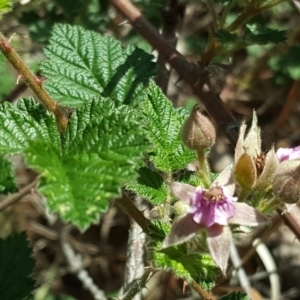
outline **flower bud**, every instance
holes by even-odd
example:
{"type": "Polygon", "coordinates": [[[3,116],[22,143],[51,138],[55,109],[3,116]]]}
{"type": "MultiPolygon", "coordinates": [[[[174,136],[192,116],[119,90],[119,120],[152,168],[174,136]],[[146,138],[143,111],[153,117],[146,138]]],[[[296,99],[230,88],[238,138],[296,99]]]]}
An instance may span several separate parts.
{"type": "Polygon", "coordinates": [[[300,159],[296,159],[292,160],[287,160],[280,163],[274,177],[273,184],[273,191],[276,197],[280,200],[286,203],[297,203],[300,199],[300,159]]]}
{"type": "Polygon", "coordinates": [[[193,109],[190,115],[183,125],[181,131],[181,138],[185,146],[193,150],[203,150],[212,146],[215,142],[216,134],[215,129],[213,125],[208,118],[203,115],[200,111],[200,108],[197,104],[193,109]]]}
{"type": "Polygon", "coordinates": [[[189,206],[190,205],[182,201],[177,201],[174,205],[173,207],[174,211],[176,217],[179,216],[186,214],[189,206]]]}

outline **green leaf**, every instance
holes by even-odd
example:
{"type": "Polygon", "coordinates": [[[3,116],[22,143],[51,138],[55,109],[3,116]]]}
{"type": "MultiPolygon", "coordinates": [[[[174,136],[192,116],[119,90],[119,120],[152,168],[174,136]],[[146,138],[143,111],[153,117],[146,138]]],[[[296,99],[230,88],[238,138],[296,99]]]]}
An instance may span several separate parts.
{"type": "Polygon", "coordinates": [[[12,169],[12,165],[10,161],[7,160],[7,159],[0,155],[0,194],[5,194],[17,191],[17,186],[14,179],[14,173],[12,169]]]}
{"type": "Polygon", "coordinates": [[[59,152],[60,149],[60,137],[57,128],[54,116],[46,111],[41,104],[36,104],[32,98],[20,100],[16,108],[11,104],[6,102],[0,106],[0,154],[8,154],[21,153],[27,146],[29,140],[42,140],[51,141],[57,148],[59,152]]]}
{"type": "Polygon", "coordinates": [[[177,277],[183,278],[190,282],[194,280],[198,282],[201,282],[201,286],[208,290],[212,288],[219,273],[218,269],[209,254],[197,253],[187,254],[187,251],[185,245],[181,245],[176,247],[172,247],[162,250],[154,249],[153,253],[153,257],[154,263],[157,268],[161,268],[167,270],[172,270],[177,277]]]}
{"type": "Polygon", "coordinates": [[[218,29],[214,34],[214,36],[218,39],[221,44],[232,44],[238,41],[239,41],[239,39],[236,34],[231,33],[228,31],[224,29],[218,29]]]}
{"type": "Polygon", "coordinates": [[[251,300],[245,293],[241,292],[237,291],[239,292],[234,292],[229,294],[225,296],[220,298],[220,300],[251,300]]]}
{"type": "Polygon", "coordinates": [[[255,24],[247,24],[245,30],[244,38],[243,39],[247,45],[265,45],[271,43],[276,44],[280,43],[285,42],[286,38],[286,32],[285,30],[281,30],[273,29],[263,26],[259,25],[261,24],[253,23],[255,24]]]}
{"type": "Polygon", "coordinates": [[[99,212],[107,210],[109,199],[119,195],[121,186],[134,180],[137,176],[135,170],[141,162],[140,156],[147,145],[145,138],[132,117],[133,111],[127,106],[115,108],[113,103],[103,99],[99,99],[88,102],[80,109],[75,112],[69,122],[61,153],[50,143],[46,141],[30,141],[29,146],[25,152],[28,164],[41,173],[41,178],[39,189],[47,198],[48,205],[51,211],[58,212],[64,221],[71,221],[83,230],[99,218],[99,212]]]}
{"type": "Polygon", "coordinates": [[[64,149],[65,153],[72,155],[78,153],[78,151],[86,153],[96,153],[105,159],[108,156],[115,160],[129,161],[140,155],[141,151],[148,143],[143,133],[138,126],[135,115],[136,111],[125,105],[115,107],[114,103],[104,98],[88,102],[79,110],[73,114],[68,126],[65,138],[64,149]]]}
{"type": "Polygon", "coordinates": [[[167,200],[167,188],[162,176],[156,171],[154,171],[146,167],[141,167],[138,172],[139,176],[137,182],[129,185],[127,185],[127,189],[135,192],[139,195],[145,198],[150,201],[154,205],[159,205],[163,203],[167,200]]]}
{"type": "Polygon", "coordinates": [[[31,293],[35,287],[35,283],[31,277],[35,263],[31,256],[32,256],[32,250],[28,247],[28,243],[26,239],[26,235],[23,231],[23,233],[14,234],[5,239],[0,239],[0,282],[1,300],[26,300],[31,298],[31,293]]]}
{"type": "Polygon", "coordinates": [[[64,105],[74,107],[80,107],[86,102],[98,97],[100,95],[107,97],[114,101],[116,105],[125,104],[136,104],[143,100],[146,96],[145,88],[147,85],[150,77],[154,75],[154,64],[152,61],[152,56],[137,48],[130,47],[123,49],[120,43],[112,37],[107,36],[103,36],[91,31],[87,31],[80,27],[60,24],[54,26],[50,40],[50,45],[46,48],[45,53],[48,59],[41,64],[41,69],[44,75],[50,79],[46,81],[45,86],[55,100],[64,105]]]}
{"type": "Polygon", "coordinates": [[[194,152],[186,148],[182,143],[180,137],[180,130],[184,121],[188,116],[187,112],[182,109],[175,109],[170,102],[156,85],[152,83],[149,88],[148,95],[148,101],[143,103],[141,109],[143,114],[141,121],[145,130],[148,134],[148,136],[153,145],[150,153],[150,157],[157,169],[168,173],[185,167],[187,164],[196,159],[194,152]]]}

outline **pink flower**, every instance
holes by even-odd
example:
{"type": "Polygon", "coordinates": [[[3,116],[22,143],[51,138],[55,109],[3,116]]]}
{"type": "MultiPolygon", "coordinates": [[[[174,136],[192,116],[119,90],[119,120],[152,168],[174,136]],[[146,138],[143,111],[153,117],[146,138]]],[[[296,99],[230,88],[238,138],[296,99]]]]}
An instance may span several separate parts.
{"type": "Polygon", "coordinates": [[[202,225],[207,228],[208,228],[215,224],[224,225],[228,225],[228,219],[232,218],[235,214],[235,208],[233,202],[237,200],[229,195],[226,187],[220,187],[216,186],[208,190],[203,189],[200,187],[196,188],[196,192],[191,196],[190,201],[190,206],[188,210],[188,214],[192,214],[195,222],[202,225]]]}
{"type": "MultiPolygon", "coordinates": [[[[163,248],[168,247],[186,242],[197,235],[201,229],[206,229],[207,233],[207,245],[210,253],[215,262],[220,268],[224,275],[227,267],[232,237],[228,224],[234,224],[250,226],[256,226],[266,222],[267,218],[252,207],[244,203],[236,202],[236,198],[232,197],[234,190],[228,181],[228,186],[222,186],[216,180],[208,191],[200,187],[194,187],[186,184],[174,182],[171,187],[173,194],[182,201],[189,204],[186,214],[175,219],[170,232],[163,242],[163,248]]],[[[227,177],[221,175],[217,178],[225,179],[227,177]]]]}
{"type": "Polygon", "coordinates": [[[276,152],[276,154],[279,160],[279,162],[283,162],[283,161],[296,159],[300,158],[300,146],[296,146],[298,147],[290,148],[279,148],[276,152]]]}

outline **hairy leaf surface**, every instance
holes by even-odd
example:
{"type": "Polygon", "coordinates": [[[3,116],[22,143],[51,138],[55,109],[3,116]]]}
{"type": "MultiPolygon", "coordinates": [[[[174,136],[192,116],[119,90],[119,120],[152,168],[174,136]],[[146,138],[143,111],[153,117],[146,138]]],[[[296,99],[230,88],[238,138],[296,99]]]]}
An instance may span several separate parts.
{"type": "Polygon", "coordinates": [[[175,275],[181,278],[185,278],[189,282],[193,280],[200,282],[202,286],[206,289],[211,289],[213,286],[217,276],[219,272],[217,268],[209,254],[198,254],[200,253],[188,254],[186,253],[186,249],[184,245],[181,246],[173,247],[159,251],[154,251],[154,263],[157,268],[161,268],[174,271],[175,275]]]}
{"type": "Polygon", "coordinates": [[[142,120],[144,128],[148,134],[148,136],[153,145],[150,157],[156,167],[160,170],[168,173],[185,167],[185,166],[196,158],[194,152],[186,148],[182,143],[180,137],[180,132],[183,121],[187,118],[187,113],[181,109],[175,109],[159,88],[155,84],[151,84],[148,93],[148,100],[142,104],[142,111],[143,115],[142,120]]]}
{"type": "Polygon", "coordinates": [[[154,75],[155,71],[154,64],[152,61],[152,56],[137,48],[131,47],[123,49],[120,43],[113,38],[108,36],[102,36],[94,32],[85,30],[82,27],[58,24],[54,26],[50,40],[50,45],[46,48],[45,53],[48,59],[42,63],[41,67],[42,73],[50,79],[44,84],[54,99],[62,104],[72,107],[80,107],[87,101],[89,101],[100,96],[108,97],[118,105],[123,104],[136,104],[146,97],[145,87],[147,86],[150,77],[154,75]]]}
{"type": "Polygon", "coordinates": [[[27,146],[29,140],[46,140],[51,141],[60,151],[60,137],[57,128],[54,116],[47,112],[41,104],[36,104],[32,98],[20,100],[16,107],[7,102],[0,106],[0,154],[6,154],[21,153],[27,146]]]}
{"type": "Polygon", "coordinates": [[[131,190],[150,201],[154,205],[159,205],[165,202],[167,198],[167,188],[162,176],[157,172],[150,169],[146,167],[141,167],[138,171],[139,176],[136,183],[131,184],[127,185],[127,189],[131,190]]]}
{"type": "Polygon", "coordinates": [[[135,171],[141,163],[140,157],[147,144],[145,139],[134,118],[130,118],[131,110],[123,105],[116,109],[113,102],[107,102],[104,98],[88,102],[80,109],[75,112],[69,122],[68,127],[63,143],[63,147],[61,152],[48,140],[32,140],[28,142],[29,147],[25,149],[26,158],[29,165],[39,171],[41,175],[39,191],[47,197],[48,204],[51,211],[58,212],[65,221],[71,221],[82,229],[99,219],[99,212],[107,210],[109,199],[119,195],[121,186],[134,180],[137,175],[135,171]]]}

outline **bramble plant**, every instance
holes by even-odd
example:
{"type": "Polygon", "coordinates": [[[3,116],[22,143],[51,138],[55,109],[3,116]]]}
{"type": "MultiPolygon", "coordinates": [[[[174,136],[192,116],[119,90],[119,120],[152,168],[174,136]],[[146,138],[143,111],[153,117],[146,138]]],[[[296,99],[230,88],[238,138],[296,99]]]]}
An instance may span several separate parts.
{"type": "MultiPolygon", "coordinates": [[[[253,17],[282,2],[278,0],[259,1],[252,0],[239,2],[239,13],[230,24],[227,18],[236,1],[207,1],[207,6],[212,19],[213,28],[198,65],[191,69],[190,74],[180,74],[180,64],[165,52],[161,55],[179,72],[180,78],[188,82],[211,116],[227,135],[229,140],[235,143],[235,161],[218,175],[211,172],[208,160],[209,152],[215,141],[216,133],[209,117],[203,115],[199,106],[195,106],[190,113],[183,108],[176,109],[153,79],[158,70],[153,55],[131,45],[125,48],[115,38],[67,24],[56,24],[52,29],[49,43],[44,50],[46,58],[40,65],[40,70],[47,80],[43,81],[35,77],[17,54],[10,40],[0,34],[0,49],[39,99],[39,104],[32,97],[20,99],[17,104],[3,103],[0,107],[0,193],[7,194],[17,190],[10,160],[14,155],[23,155],[28,166],[38,172],[37,191],[45,197],[50,213],[57,213],[64,222],[69,222],[84,231],[92,224],[99,221],[100,212],[106,213],[110,200],[121,195],[123,189],[133,192],[151,204],[152,210],[148,214],[144,211],[131,209],[135,202],[117,202],[141,227],[151,240],[147,245],[151,254],[151,271],[162,269],[172,271],[176,276],[183,279],[204,299],[217,299],[211,291],[220,275],[226,277],[230,250],[239,225],[251,228],[268,222],[273,211],[287,203],[297,203],[299,199],[299,147],[294,149],[280,149],[276,152],[273,146],[268,152],[261,151],[261,136],[255,112],[248,133],[245,121],[241,124],[238,136],[229,126],[235,122],[211,87],[208,68],[218,57],[229,56],[236,51],[250,45],[262,45],[285,42],[286,32],[262,26],[253,21],[253,17]],[[220,16],[215,9],[215,5],[222,5],[220,16]]],[[[0,241],[0,291],[9,284],[7,278],[20,284],[18,296],[14,295],[14,288],[7,288],[3,299],[30,299],[35,283],[28,277],[33,271],[34,264],[27,247],[25,234],[21,233],[0,241]],[[23,258],[18,268],[25,264],[23,273],[13,273],[13,268],[3,263],[13,259],[16,247],[23,258]]],[[[140,285],[120,299],[131,299],[145,287],[140,285]]],[[[246,294],[234,292],[221,299],[247,299],[246,294]]],[[[126,16],[126,10],[121,11],[116,0],[110,2],[126,16]]],[[[161,52],[155,41],[156,35],[148,40],[161,52]]],[[[137,30],[146,36],[142,26],[137,26],[137,30]]],[[[124,2],[128,9],[133,9],[128,2],[124,2]]]]}

